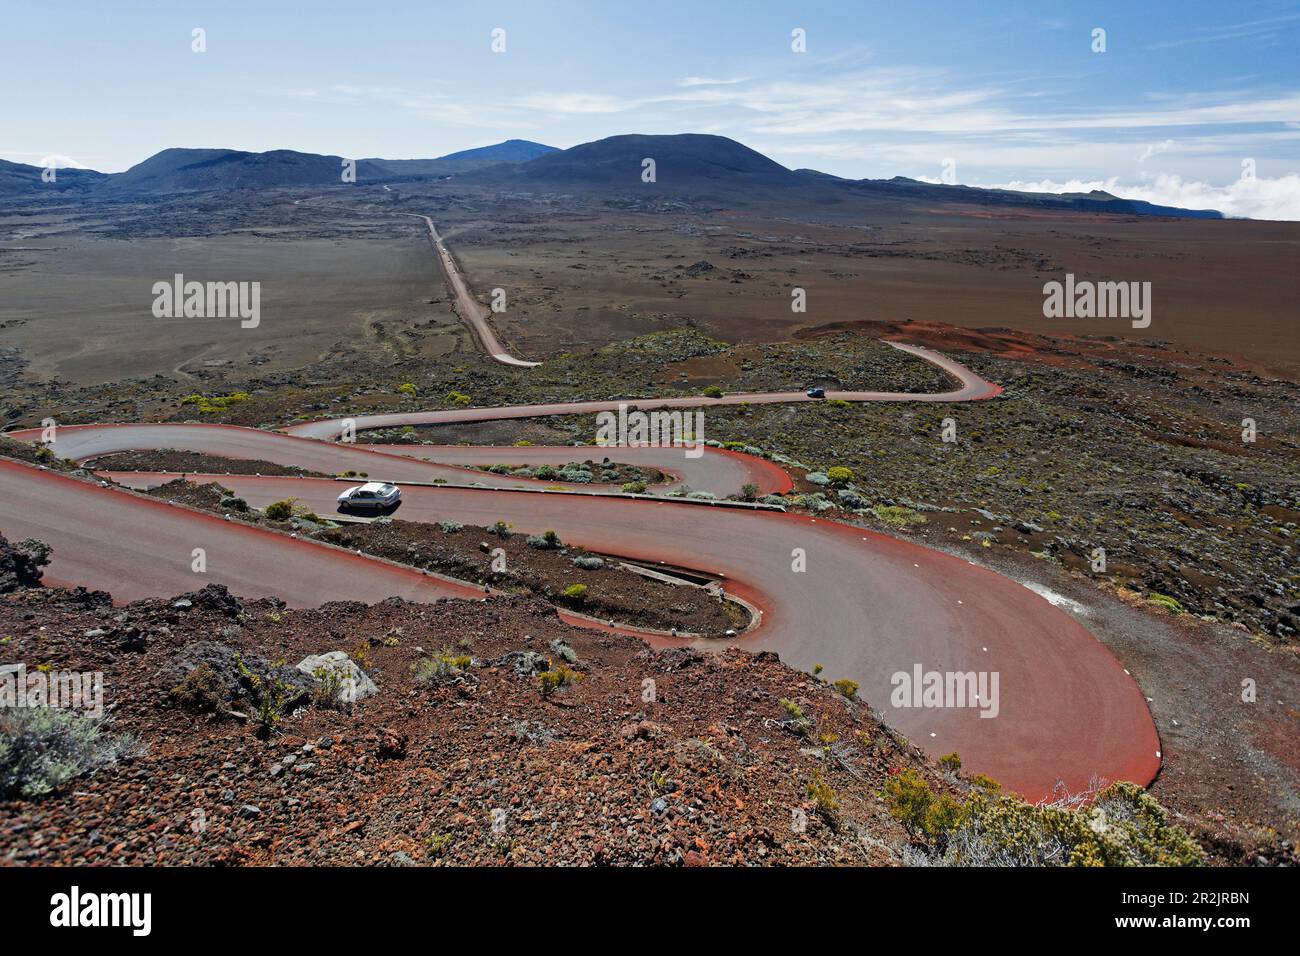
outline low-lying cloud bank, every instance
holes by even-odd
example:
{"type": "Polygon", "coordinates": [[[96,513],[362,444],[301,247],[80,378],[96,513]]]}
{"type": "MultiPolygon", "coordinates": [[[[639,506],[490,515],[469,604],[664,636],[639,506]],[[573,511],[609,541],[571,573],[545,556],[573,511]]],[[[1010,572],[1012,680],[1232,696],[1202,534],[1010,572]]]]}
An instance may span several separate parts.
{"type": "Polygon", "coordinates": [[[1024,191],[1055,193],[1104,191],[1125,199],[1144,200],[1155,204],[1194,209],[1217,209],[1227,216],[1272,220],[1300,220],[1300,175],[1292,174],[1276,178],[1243,178],[1222,186],[1186,180],[1175,174],[1153,174],[1140,184],[1122,184],[1116,176],[1105,180],[1033,181],[1014,181],[988,187],[1024,191]]]}

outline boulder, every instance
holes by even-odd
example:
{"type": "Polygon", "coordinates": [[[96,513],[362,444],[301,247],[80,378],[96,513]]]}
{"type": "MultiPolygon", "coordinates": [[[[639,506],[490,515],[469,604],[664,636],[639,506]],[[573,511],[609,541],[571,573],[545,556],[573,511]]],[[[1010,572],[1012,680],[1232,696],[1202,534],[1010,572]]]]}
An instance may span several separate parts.
{"type": "Polygon", "coordinates": [[[340,696],[346,696],[353,701],[363,699],[378,693],[377,684],[343,651],[339,650],[317,655],[309,655],[296,665],[296,670],[316,680],[318,671],[329,671],[337,674],[340,682],[340,696]],[[346,687],[353,689],[345,695],[342,689],[346,687]]]}

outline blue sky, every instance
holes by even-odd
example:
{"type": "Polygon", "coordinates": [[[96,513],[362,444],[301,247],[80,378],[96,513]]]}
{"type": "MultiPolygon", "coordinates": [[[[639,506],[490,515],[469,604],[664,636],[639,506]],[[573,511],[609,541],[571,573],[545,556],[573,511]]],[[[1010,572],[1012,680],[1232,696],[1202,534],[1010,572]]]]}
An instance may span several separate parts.
{"type": "Polygon", "coordinates": [[[0,113],[0,157],[33,164],[54,154],[106,172],[120,170],[167,146],[281,147],[351,156],[426,157],[518,136],[563,147],[617,133],[712,132],[731,136],[792,167],[806,166],[845,176],[941,178],[948,159],[959,183],[1056,189],[1102,186],[1123,195],[1222,208],[1238,214],[1300,219],[1300,2],[924,2],[553,2],[272,2],[265,0],[22,3],[0,0],[0,61],[6,65],[7,92],[0,113]],[[207,52],[191,52],[191,30],[206,30],[207,52]],[[794,28],[806,30],[807,53],[790,50],[794,28]],[[492,29],[505,29],[505,53],[490,50],[492,29]],[[1093,53],[1092,30],[1105,29],[1106,52],[1093,53]],[[1243,160],[1253,160],[1254,179],[1242,178],[1243,160]]]}

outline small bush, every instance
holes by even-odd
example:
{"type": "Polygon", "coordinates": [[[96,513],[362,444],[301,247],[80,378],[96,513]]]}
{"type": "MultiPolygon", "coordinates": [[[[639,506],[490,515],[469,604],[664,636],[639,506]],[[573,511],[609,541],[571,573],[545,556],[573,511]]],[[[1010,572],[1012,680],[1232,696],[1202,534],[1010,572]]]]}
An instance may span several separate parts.
{"type": "Polygon", "coordinates": [[[1148,600],[1152,603],[1165,609],[1176,615],[1184,613],[1185,609],[1177,599],[1171,596],[1151,591],[1148,595],[1148,600]]]}
{"type": "Polygon", "coordinates": [[[758,496],[759,489],[757,485],[753,483],[746,483],[741,487],[740,497],[742,501],[751,502],[755,501],[758,496]]]}
{"type": "Polygon", "coordinates": [[[704,397],[715,398],[719,398],[723,397],[723,390],[718,385],[709,385],[704,388],[701,393],[704,397]]]}
{"type": "Polygon", "coordinates": [[[846,698],[852,700],[855,696],[860,686],[858,682],[848,679],[841,679],[834,682],[833,685],[838,692],[846,698]]]}
{"type": "Polygon", "coordinates": [[[136,738],[126,735],[116,736],[105,733],[105,719],[66,710],[41,707],[0,709],[0,799],[19,798],[34,799],[47,795],[71,779],[111,765],[137,750],[136,738]]]}
{"type": "Polygon", "coordinates": [[[313,702],[316,706],[325,709],[345,709],[348,703],[343,698],[344,683],[346,679],[344,672],[339,668],[322,666],[316,669],[313,674],[317,682],[312,694],[313,702]]]}
{"type": "Polygon", "coordinates": [[[910,769],[889,780],[884,791],[889,812],[916,834],[924,836],[930,847],[920,858],[921,863],[949,866],[1155,866],[1204,864],[1205,854],[1188,833],[1169,821],[1167,811],[1139,786],[1125,782],[1111,785],[1098,794],[1094,802],[1076,808],[1059,804],[1035,805],[983,785],[985,778],[961,802],[946,794],[935,796],[926,782],[910,769]]]}
{"type": "Polygon", "coordinates": [[[471,397],[464,393],[453,390],[447,394],[446,401],[458,407],[468,406],[471,402],[471,397]]]}
{"type": "Polygon", "coordinates": [[[839,807],[837,795],[831,786],[823,781],[819,775],[815,775],[806,785],[808,797],[813,801],[816,812],[829,824],[835,825],[837,821],[837,815],[839,807]]]}
{"type": "Polygon", "coordinates": [[[915,510],[904,506],[883,506],[877,505],[871,509],[875,517],[895,527],[905,527],[928,522],[926,516],[915,510]]]}
{"type": "Polygon", "coordinates": [[[488,533],[495,535],[504,539],[510,538],[512,534],[509,524],[503,520],[499,520],[487,529],[488,533]]]}
{"type": "Polygon", "coordinates": [[[539,690],[544,697],[550,696],[555,690],[582,681],[586,675],[564,664],[558,664],[539,674],[538,679],[539,690]]]}
{"type": "Polygon", "coordinates": [[[630,481],[623,484],[621,489],[624,493],[633,494],[645,494],[647,487],[646,483],[642,481],[630,481]]]}
{"type": "Polygon", "coordinates": [[[197,394],[188,395],[181,400],[180,405],[195,405],[200,414],[212,414],[226,409],[231,405],[248,401],[251,397],[248,392],[239,391],[225,396],[205,396],[197,394]]]}
{"type": "Polygon", "coordinates": [[[208,663],[202,663],[189,671],[170,691],[170,697],[176,704],[184,709],[197,713],[213,713],[226,701],[227,690],[224,683],[208,663]]]}
{"type": "Polygon", "coordinates": [[[294,503],[297,499],[289,498],[274,502],[266,507],[264,513],[269,520],[280,521],[288,520],[293,514],[294,503]]]}
{"type": "Polygon", "coordinates": [[[948,772],[955,773],[961,769],[962,762],[958,753],[955,752],[942,756],[938,761],[940,768],[948,772]]]}
{"type": "Polygon", "coordinates": [[[554,550],[561,547],[562,543],[556,532],[552,530],[548,530],[539,536],[529,536],[526,540],[528,545],[535,548],[543,550],[554,550]]]}
{"type": "Polygon", "coordinates": [[[562,595],[564,599],[576,604],[581,604],[585,602],[588,592],[588,588],[586,584],[578,583],[568,585],[563,591],[562,595]]]}
{"type": "Polygon", "coordinates": [[[909,829],[918,832],[923,830],[925,819],[934,798],[930,786],[915,770],[907,769],[886,781],[884,792],[885,803],[891,815],[909,829]]]}
{"type": "Polygon", "coordinates": [[[827,477],[834,486],[842,487],[854,479],[854,473],[848,467],[842,466],[834,466],[827,469],[825,473],[827,477]]]}
{"type": "Polygon", "coordinates": [[[249,689],[256,709],[255,719],[258,737],[267,738],[283,717],[290,712],[303,699],[304,693],[302,688],[291,685],[277,676],[270,676],[266,680],[246,664],[240,655],[236,654],[235,663],[242,679],[249,689]]]}
{"type": "Polygon", "coordinates": [[[778,702],[789,717],[782,724],[798,736],[804,737],[808,735],[812,727],[812,722],[804,713],[801,707],[794,701],[788,698],[781,698],[778,702]]]}
{"type": "Polygon", "coordinates": [[[398,391],[400,393],[412,397],[416,397],[418,393],[417,387],[412,383],[406,382],[399,386],[398,391]]]}
{"type": "Polygon", "coordinates": [[[463,524],[455,521],[447,520],[438,523],[442,531],[449,534],[460,532],[463,528],[463,524]]]}
{"type": "Polygon", "coordinates": [[[459,676],[468,670],[472,664],[472,656],[463,654],[457,654],[447,648],[439,653],[418,662],[415,668],[415,680],[423,684],[432,684],[459,676]]]}

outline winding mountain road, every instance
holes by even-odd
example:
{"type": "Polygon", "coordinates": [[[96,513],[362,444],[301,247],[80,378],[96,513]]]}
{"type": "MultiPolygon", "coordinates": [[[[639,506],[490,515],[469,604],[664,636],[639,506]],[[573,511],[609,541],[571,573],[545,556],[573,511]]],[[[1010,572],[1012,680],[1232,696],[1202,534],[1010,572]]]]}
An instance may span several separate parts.
{"type": "MultiPolygon", "coordinates": [[[[591,486],[565,487],[584,494],[546,492],[556,484],[468,470],[468,464],[560,462],[602,456],[660,468],[691,487],[725,495],[752,481],[763,493],[789,490],[789,477],[771,461],[711,448],[692,460],[679,448],[368,446],[328,441],[355,430],[616,410],[616,401],[386,414],[302,423],[279,432],[219,425],[143,424],[64,426],[51,447],[57,456],[84,461],[120,451],[169,447],[234,458],[260,459],[331,474],[347,469],[406,484],[398,516],[413,521],[453,520],[485,526],[504,519],[524,533],[556,530],[565,541],[611,555],[691,569],[716,580],[760,612],[756,625],[733,641],[752,650],[773,650],[794,666],[860,682],[860,694],[892,725],[934,756],[958,751],[968,769],[989,774],[1033,800],[1050,796],[1059,784],[1076,793],[1100,779],[1150,783],[1160,767],[1159,741],[1141,690],[1116,659],[1072,617],[1018,583],[962,559],[829,519],[609,494],[591,486]],[[996,699],[966,700],[966,706],[915,706],[933,702],[895,696],[896,675],[997,673],[996,699]]],[[[395,594],[415,600],[482,597],[480,588],[12,462],[0,461],[0,528],[10,539],[37,536],[54,546],[50,583],[110,589],[119,600],[189,591],[207,581],[220,581],[245,597],[275,595],[299,607],[343,599],[375,600],[395,594]],[[204,548],[207,570],[202,576],[191,570],[194,548],[204,548]]],[[[320,513],[332,513],[339,483],[323,478],[193,475],[195,481],[216,480],[257,507],[291,496],[320,513]]],[[[952,374],[959,387],[932,395],[880,392],[831,393],[852,401],[966,401],[992,397],[999,389],[943,355],[896,344],[952,374]]],[[[809,400],[801,393],[634,400],[640,409],[809,400]]],[[[174,475],[104,472],[120,483],[145,488],[173,479],[174,475]]],[[[39,429],[9,433],[16,440],[40,441],[39,429]]]]}

